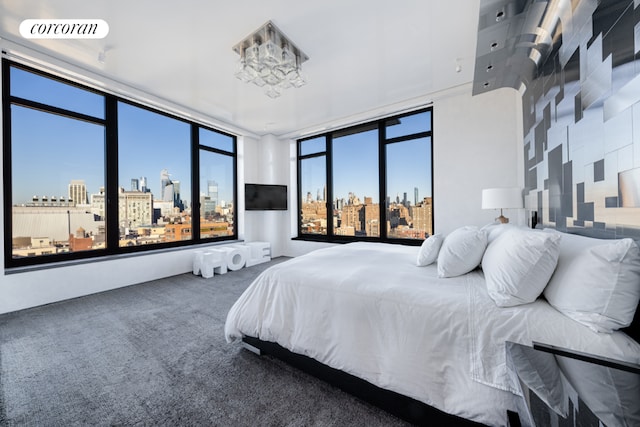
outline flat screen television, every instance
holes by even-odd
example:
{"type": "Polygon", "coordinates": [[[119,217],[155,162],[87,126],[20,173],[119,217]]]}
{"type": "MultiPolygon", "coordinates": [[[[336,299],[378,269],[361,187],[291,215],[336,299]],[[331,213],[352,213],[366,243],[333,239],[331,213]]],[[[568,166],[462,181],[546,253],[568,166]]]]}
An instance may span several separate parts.
{"type": "Polygon", "coordinates": [[[287,185],[247,184],[245,186],[245,210],[287,210],[288,206],[287,201],[287,185]]]}

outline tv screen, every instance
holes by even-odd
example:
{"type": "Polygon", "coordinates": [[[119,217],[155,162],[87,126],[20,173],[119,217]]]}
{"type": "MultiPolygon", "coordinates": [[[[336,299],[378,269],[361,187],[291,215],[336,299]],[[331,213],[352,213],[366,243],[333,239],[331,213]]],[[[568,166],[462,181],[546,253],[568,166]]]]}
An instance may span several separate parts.
{"type": "Polygon", "coordinates": [[[245,210],[287,210],[287,185],[281,185],[249,184],[245,184],[245,210]]]}

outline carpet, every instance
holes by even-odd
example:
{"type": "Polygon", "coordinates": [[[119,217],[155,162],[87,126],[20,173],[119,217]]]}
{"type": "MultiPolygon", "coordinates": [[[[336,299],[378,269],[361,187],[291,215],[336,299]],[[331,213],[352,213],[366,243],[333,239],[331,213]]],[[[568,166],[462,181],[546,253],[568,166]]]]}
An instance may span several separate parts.
{"type": "Polygon", "coordinates": [[[0,424],[10,426],[73,426],[98,425],[145,426],[150,425],[201,426],[402,426],[406,423],[270,356],[258,356],[246,350],[238,343],[226,344],[223,332],[227,312],[233,303],[259,273],[269,266],[287,259],[278,257],[270,262],[207,279],[189,273],[0,316],[0,424]]]}

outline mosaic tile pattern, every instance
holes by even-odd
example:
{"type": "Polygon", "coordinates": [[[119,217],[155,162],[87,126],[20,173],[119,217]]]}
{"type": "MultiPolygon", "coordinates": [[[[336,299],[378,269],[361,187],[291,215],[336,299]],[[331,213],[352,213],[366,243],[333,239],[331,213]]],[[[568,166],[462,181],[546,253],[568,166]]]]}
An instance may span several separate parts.
{"type": "Polygon", "coordinates": [[[538,219],[545,226],[588,235],[612,238],[626,236],[640,239],[640,0],[607,1],[587,0],[574,0],[559,18],[561,40],[555,43],[553,51],[538,68],[537,74],[522,93],[524,134],[525,206],[532,211],[537,211],[538,219]]]}

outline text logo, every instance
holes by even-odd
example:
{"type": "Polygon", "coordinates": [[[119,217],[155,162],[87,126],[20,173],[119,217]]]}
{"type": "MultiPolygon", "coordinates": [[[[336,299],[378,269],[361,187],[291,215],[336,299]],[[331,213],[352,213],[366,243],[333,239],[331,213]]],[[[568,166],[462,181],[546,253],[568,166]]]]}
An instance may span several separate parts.
{"type": "Polygon", "coordinates": [[[20,25],[19,29],[20,33],[24,38],[35,39],[100,39],[106,37],[109,31],[109,26],[104,20],[98,19],[25,19],[20,25]]]}

